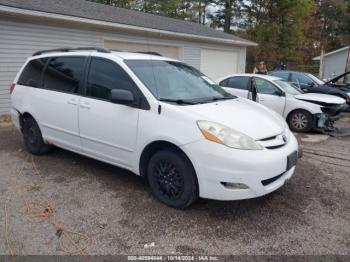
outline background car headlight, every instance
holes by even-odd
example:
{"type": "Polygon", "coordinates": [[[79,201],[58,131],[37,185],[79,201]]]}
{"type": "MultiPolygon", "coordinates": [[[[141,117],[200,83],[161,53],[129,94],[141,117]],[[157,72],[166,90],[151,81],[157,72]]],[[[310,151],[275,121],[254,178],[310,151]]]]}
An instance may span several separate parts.
{"type": "Polygon", "coordinates": [[[207,121],[197,121],[198,126],[205,138],[211,141],[233,148],[247,150],[261,150],[264,148],[250,137],[240,132],[228,127],[218,123],[207,121]]]}

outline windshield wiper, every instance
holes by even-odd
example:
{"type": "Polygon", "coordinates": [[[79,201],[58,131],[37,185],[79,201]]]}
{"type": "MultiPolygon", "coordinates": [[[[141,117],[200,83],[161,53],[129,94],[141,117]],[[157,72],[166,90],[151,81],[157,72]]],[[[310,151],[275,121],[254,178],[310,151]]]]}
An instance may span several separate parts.
{"type": "Polygon", "coordinates": [[[217,98],[219,97],[214,97],[213,100],[228,100],[233,99],[238,97],[232,96],[230,97],[221,97],[217,98]]]}
{"type": "Polygon", "coordinates": [[[210,101],[216,101],[225,100],[229,100],[237,98],[238,97],[231,95],[233,96],[225,97],[213,97],[208,100],[210,101]]]}
{"type": "Polygon", "coordinates": [[[165,98],[161,98],[158,100],[164,102],[168,102],[175,103],[181,105],[193,105],[197,104],[197,103],[186,100],[180,99],[171,99],[165,98]]]}

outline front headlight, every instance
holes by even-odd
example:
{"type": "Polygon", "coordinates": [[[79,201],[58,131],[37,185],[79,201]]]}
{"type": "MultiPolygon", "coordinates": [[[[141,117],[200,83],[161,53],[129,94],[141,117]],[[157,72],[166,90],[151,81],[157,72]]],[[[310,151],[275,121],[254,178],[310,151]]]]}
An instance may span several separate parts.
{"type": "Polygon", "coordinates": [[[198,126],[205,138],[211,141],[233,148],[237,149],[250,150],[261,150],[264,148],[250,137],[240,132],[230,128],[218,123],[208,121],[204,121],[200,120],[202,121],[197,121],[198,126]]]}

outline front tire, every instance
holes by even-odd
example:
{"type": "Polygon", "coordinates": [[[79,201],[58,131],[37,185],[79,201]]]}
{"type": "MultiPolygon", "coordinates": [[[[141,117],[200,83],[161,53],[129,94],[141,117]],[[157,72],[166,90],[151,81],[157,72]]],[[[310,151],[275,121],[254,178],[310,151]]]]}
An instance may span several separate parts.
{"type": "Polygon", "coordinates": [[[304,110],[296,110],[292,112],[288,118],[288,123],[291,130],[295,132],[308,132],[312,129],[313,125],[313,119],[312,115],[308,112],[304,110]]]}
{"type": "Polygon", "coordinates": [[[198,190],[198,185],[194,168],[188,159],[180,150],[174,149],[160,150],[152,156],[149,163],[147,173],[147,179],[154,195],[157,199],[166,204],[173,207],[182,209],[192,204],[197,200],[199,195],[198,190]]]}
{"type": "Polygon", "coordinates": [[[43,140],[41,131],[36,121],[31,117],[28,117],[24,119],[22,130],[25,145],[27,149],[31,154],[36,155],[41,155],[49,152],[51,148],[51,146],[45,143],[43,140]]]}

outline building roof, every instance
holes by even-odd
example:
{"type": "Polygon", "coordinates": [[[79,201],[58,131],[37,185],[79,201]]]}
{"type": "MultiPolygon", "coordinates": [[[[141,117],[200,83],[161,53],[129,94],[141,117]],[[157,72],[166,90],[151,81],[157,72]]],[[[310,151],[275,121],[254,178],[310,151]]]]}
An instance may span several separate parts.
{"type": "Polygon", "coordinates": [[[146,13],[97,3],[84,0],[0,0],[0,6],[9,7],[19,9],[35,11],[68,16],[95,20],[145,28],[149,28],[164,31],[196,36],[205,38],[215,38],[218,40],[230,40],[230,42],[248,46],[254,46],[256,43],[238,37],[197,23],[146,13]]]}
{"type": "MultiPolygon", "coordinates": [[[[325,54],[323,55],[324,57],[328,56],[344,51],[349,49],[350,47],[350,46],[346,46],[346,47],[341,48],[325,54]]],[[[321,56],[316,56],[318,57],[313,58],[313,60],[320,60],[321,56]]]]}

